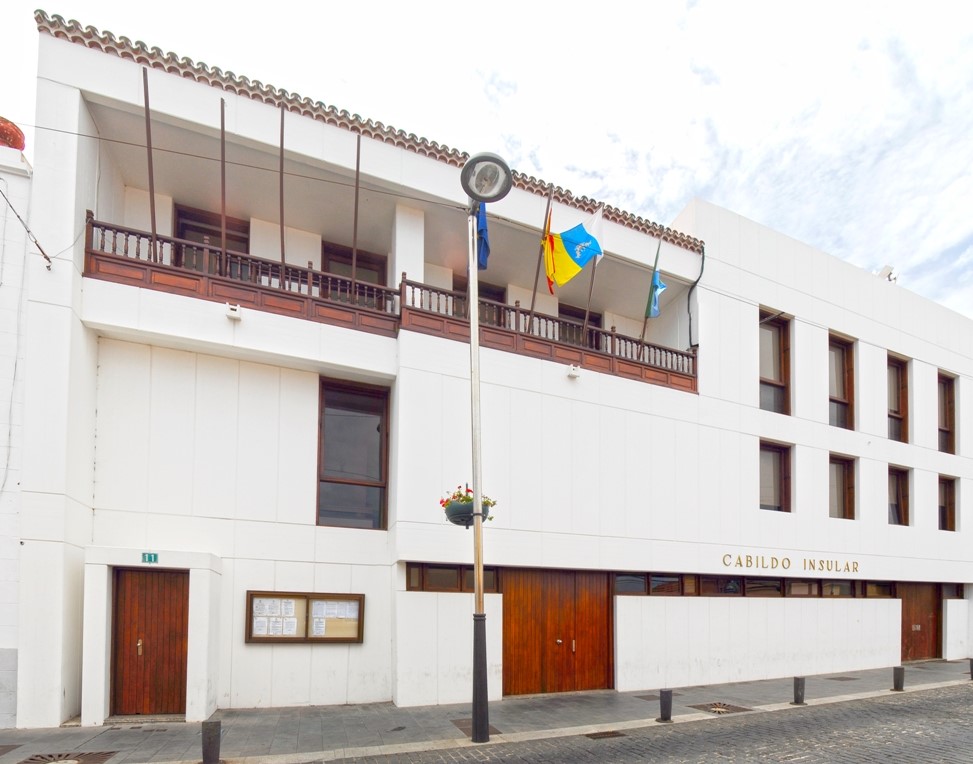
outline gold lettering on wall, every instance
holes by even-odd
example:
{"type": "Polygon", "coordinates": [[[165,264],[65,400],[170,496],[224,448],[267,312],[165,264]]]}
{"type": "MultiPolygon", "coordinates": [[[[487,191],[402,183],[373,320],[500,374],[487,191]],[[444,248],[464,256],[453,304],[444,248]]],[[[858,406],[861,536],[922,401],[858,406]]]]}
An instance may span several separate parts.
{"type": "MultiPolygon", "coordinates": [[[[788,556],[765,555],[759,554],[737,554],[727,553],[722,556],[722,563],[724,567],[751,571],[786,571],[792,569],[792,559],[788,556]]],[[[844,560],[836,558],[815,558],[805,557],[800,560],[800,569],[807,572],[824,573],[859,573],[859,562],[854,560],[844,560]]]]}

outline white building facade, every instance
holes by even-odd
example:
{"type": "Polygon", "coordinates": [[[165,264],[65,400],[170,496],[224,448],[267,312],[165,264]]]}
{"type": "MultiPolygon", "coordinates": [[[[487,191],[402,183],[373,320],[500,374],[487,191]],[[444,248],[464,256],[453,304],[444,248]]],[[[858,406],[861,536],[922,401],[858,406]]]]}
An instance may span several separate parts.
{"type": "MultiPolygon", "coordinates": [[[[21,727],[55,726],[73,717],[94,726],[113,716],[173,713],[198,721],[220,708],[378,702],[414,705],[467,701],[472,682],[472,534],[445,521],[438,499],[471,479],[466,202],[458,178],[467,155],[296,96],[41,13],[34,168],[4,148],[0,173],[52,262],[49,267],[5,213],[3,308],[15,328],[4,332],[3,362],[22,362],[5,382],[9,438],[0,512],[0,723],[21,727]]],[[[589,270],[552,294],[533,288],[549,186],[518,174],[509,197],[488,209],[492,255],[480,278],[484,491],[499,502],[485,531],[489,696],[592,689],[638,690],[892,666],[904,660],[968,657],[973,631],[973,326],[969,320],[897,286],[709,203],[694,200],[669,229],[609,207],[589,311],[589,270]],[[662,307],[640,340],[652,264],[661,237],[662,307]]],[[[598,203],[553,189],[553,229],[563,231],[585,219],[598,203]]]]}

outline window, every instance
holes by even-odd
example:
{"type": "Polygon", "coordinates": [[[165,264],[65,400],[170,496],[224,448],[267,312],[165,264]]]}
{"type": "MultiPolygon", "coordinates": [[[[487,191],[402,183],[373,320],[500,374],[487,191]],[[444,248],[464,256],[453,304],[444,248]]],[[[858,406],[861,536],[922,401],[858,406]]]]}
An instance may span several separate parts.
{"type": "MultiPolygon", "coordinates": [[[[197,209],[176,205],[174,230],[176,239],[203,245],[199,247],[185,245],[177,246],[173,254],[173,265],[216,274],[219,251],[222,247],[223,220],[219,214],[197,209]]],[[[249,253],[249,232],[250,226],[248,221],[226,217],[226,246],[228,251],[244,254],[249,253]]],[[[247,278],[245,266],[242,276],[239,271],[239,263],[231,263],[225,275],[235,278],[247,278]]]]}
{"type": "Polygon", "coordinates": [[[889,524],[898,525],[909,525],[908,476],[908,470],[890,467],[888,475],[889,503],[889,524]]]}
{"type": "Polygon", "coordinates": [[[682,595],[681,576],[672,574],[657,574],[653,573],[650,578],[650,595],[677,595],[682,595]]]}
{"type": "MultiPolygon", "coordinates": [[[[381,286],[386,285],[386,265],[387,259],[381,255],[360,251],[355,252],[354,263],[355,281],[381,286]]],[[[351,279],[352,274],[353,249],[328,242],[322,242],[322,271],[351,279]]]]}
{"type": "Polygon", "coordinates": [[[745,578],[745,594],[749,597],[778,597],[783,596],[784,588],[782,579],[745,578]]]}
{"type": "Polygon", "coordinates": [[[854,427],[853,407],[854,373],[853,350],[852,344],[844,340],[831,336],[829,343],[829,423],[834,426],[850,429],[854,427]]]}
{"type": "MultiPolygon", "coordinates": [[[[477,284],[480,307],[479,319],[481,324],[495,326],[504,326],[506,308],[506,287],[486,283],[478,278],[477,284]]],[[[453,274],[453,291],[462,293],[463,297],[454,299],[454,315],[460,317],[468,317],[467,308],[467,298],[469,285],[468,276],[453,274]]]]}
{"type": "Polygon", "coordinates": [[[625,574],[619,573],[615,575],[615,588],[614,590],[616,594],[632,594],[645,595],[647,592],[645,574],[625,574]]]}
{"type": "Polygon", "coordinates": [[[865,583],[865,596],[872,598],[892,598],[894,595],[894,584],[890,582],[876,582],[870,581],[865,583]]]}
{"type": "Polygon", "coordinates": [[[939,529],[945,531],[956,531],[955,502],[955,486],[956,482],[954,478],[939,477],[939,529]]]}
{"type": "Polygon", "coordinates": [[[703,596],[741,596],[743,592],[742,579],[738,577],[704,576],[700,576],[700,594],[703,596]]]}
{"type": "Polygon", "coordinates": [[[761,312],[759,330],[760,388],[760,409],[785,414],[789,414],[789,323],[777,314],[761,312]]]}
{"type": "Polygon", "coordinates": [[[376,529],[386,528],[388,390],[322,380],[320,392],[319,482],[317,520],[318,525],[376,529]]]}
{"type": "Polygon", "coordinates": [[[955,417],[954,378],[939,373],[938,382],[938,424],[939,436],[938,447],[939,451],[947,453],[955,453],[955,444],[954,425],[955,417]]]}
{"type": "Polygon", "coordinates": [[[560,341],[574,345],[597,348],[599,335],[596,330],[601,329],[603,319],[600,313],[588,311],[587,316],[587,342],[583,341],[582,334],[586,313],[585,309],[565,304],[558,304],[558,317],[564,321],[560,324],[560,341]]]}
{"type": "Polygon", "coordinates": [[[826,580],[822,582],[822,597],[854,597],[854,587],[852,581],[838,580],[826,580]]]}
{"type": "MultiPolygon", "coordinates": [[[[474,572],[473,567],[454,565],[407,563],[407,591],[460,592],[474,592],[474,572]]],[[[484,567],[484,592],[495,593],[499,591],[498,578],[498,569],[490,567],[484,567]]]]}
{"type": "Polygon", "coordinates": [[[788,579],[787,584],[786,593],[788,597],[816,597],[820,596],[820,581],[816,580],[794,579],[788,579]]]}
{"type": "Polygon", "coordinates": [[[761,443],[760,450],[760,508],[770,510],[786,512],[790,512],[790,449],[785,446],[767,443],[761,443]]]}
{"type": "Polygon", "coordinates": [[[829,514],[831,518],[854,519],[855,515],[855,497],[854,460],[831,455],[829,467],[829,514]]]}
{"type": "Polygon", "coordinates": [[[908,411],[907,407],[908,389],[908,382],[907,363],[902,360],[889,356],[888,361],[888,435],[889,439],[908,443],[908,411]]]}

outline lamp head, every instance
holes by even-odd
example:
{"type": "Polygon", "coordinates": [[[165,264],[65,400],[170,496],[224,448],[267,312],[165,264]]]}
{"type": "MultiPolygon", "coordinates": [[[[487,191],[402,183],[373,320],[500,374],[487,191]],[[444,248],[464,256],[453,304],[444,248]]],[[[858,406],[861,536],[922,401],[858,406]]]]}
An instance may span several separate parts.
{"type": "Polygon", "coordinates": [[[461,173],[461,185],[469,197],[481,203],[492,203],[498,201],[506,196],[512,187],[512,173],[506,162],[496,154],[488,153],[480,153],[470,158],[463,167],[461,173]]]}

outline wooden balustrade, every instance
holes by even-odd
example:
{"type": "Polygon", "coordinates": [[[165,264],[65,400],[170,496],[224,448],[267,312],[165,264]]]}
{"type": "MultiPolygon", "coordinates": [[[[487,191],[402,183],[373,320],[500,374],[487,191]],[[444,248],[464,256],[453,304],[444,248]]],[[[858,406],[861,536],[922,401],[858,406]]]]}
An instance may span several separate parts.
{"type": "MultiPolygon", "coordinates": [[[[161,236],[94,220],[89,211],[86,235],[86,276],[297,317],[394,337],[401,328],[469,342],[468,298],[466,294],[407,280],[404,273],[398,290],[366,283],[300,266],[274,261],[191,241],[161,236]]],[[[645,342],[571,320],[530,312],[519,306],[480,299],[481,345],[493,348],[695,392],[697,388],[696,353],[679,351],[645,342]]]]}

